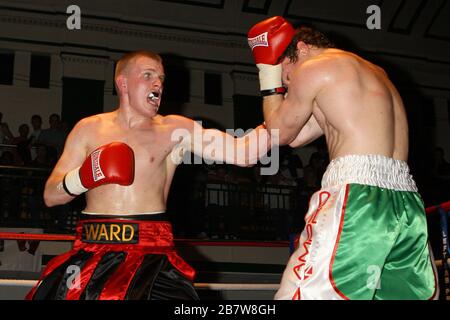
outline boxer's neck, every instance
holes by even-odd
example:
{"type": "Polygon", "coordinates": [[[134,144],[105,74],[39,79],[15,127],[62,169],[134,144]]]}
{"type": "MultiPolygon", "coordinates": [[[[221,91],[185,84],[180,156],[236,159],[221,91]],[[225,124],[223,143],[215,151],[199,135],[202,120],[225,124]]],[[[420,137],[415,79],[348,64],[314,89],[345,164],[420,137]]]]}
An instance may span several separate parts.
{"type": "Polygon", "coordinates": [[[116,113],[116,119],[117,123],[127,129],[140,128],[150,128],[154,126],[159,117],[158,113],[152,117],[145,116],[138,113],[133,110],[133,109],[120,106],[116,113]]]}

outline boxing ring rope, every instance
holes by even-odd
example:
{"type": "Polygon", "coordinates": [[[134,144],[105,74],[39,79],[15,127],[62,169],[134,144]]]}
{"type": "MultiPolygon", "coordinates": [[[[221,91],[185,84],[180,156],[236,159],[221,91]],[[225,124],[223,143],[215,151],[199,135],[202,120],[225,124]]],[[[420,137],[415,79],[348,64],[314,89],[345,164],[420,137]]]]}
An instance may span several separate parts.
{"type": "MultiPolygon", "coordinates": [[[[289,247],[289,241],[254,242],[250,241],[203,241],[183,239],[174,239],[175,247],[192,246],[225,246],[258,247],[289,247]]],[[[225,290],[231,291],[236,290],[243,291],[278,290],[280,284],[256,284],[234,283],[194,283],[194,288],[202,290],[222,291],[225,290]]],[[[75,235],[56,234],[36,234],[26,233],[4,232],[0,232],[0,239],[7,240],[20,240],[43,241],[75,241],[76,237],[75,235]]],[[[26,286],[33,287],[37,282],[37,280],[9,279],[0,279],[0,286],[26,286]]]]}
{"type": "MultiPolygon", "coordinates": [[[[437,267],[444,267],[444,283],[449,287],[449,280],[450,250],[448,234],[448,222],[450,214],[450,201],[437,205],[425,208],[427,214],[439,213],[443,248],[443,259],[435,261],[437,267]]],[[[289,247],[289,241],[254,242],[252,241],[205,241],[182,239],[175,239],[174,241],[176,246],[234,246],[257,247],[289,247]]],[[[219,291],[224,290],[277,290],[280,284],[256,284],[234,283],[194,283],[195,289],[206,289],[219,291]]],[[[0,232],[0,239],[7,240],[23,240],[46,241],[73,241],[76,239],[75,235],[63,234],[36,234],[8,232],[0,232]]],[[[38,280],[4,279],[0,279],[0,286],[5,285],[19,286],[23,285],[32,287],[38,280]]],[[[443,288],[446,296],[450,296],[450,288],[443,288]]]]}

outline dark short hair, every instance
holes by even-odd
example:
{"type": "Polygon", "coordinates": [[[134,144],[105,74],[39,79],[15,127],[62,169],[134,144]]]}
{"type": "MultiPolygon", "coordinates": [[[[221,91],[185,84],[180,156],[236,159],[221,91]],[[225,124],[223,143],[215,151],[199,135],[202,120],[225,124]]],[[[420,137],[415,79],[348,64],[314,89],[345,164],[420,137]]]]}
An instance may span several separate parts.
{"type": "Polygon", "coordinates": [[[302,26],[297,28],[293,38],[281,57],[280,56],[280,60],[285,59],[283,58],[288,57],[292,62],[296,62],[298,58],[297,47],[298,42],[301,41],[308,45],[312,45],[319,48],[336,48],[335,44],[326,36],[321,32],[317,30],[306,26],[302,26]]]}

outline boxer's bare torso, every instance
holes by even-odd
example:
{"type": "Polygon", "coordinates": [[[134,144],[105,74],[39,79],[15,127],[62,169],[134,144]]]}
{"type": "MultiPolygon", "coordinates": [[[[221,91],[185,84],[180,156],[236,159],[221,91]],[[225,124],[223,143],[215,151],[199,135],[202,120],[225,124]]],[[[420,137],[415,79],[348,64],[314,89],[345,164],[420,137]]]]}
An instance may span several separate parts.
{"type": "MultiPolygon", "coordinates": [[[[296,114],[287,117],[298,116],[297,120],[304,126],[293,142],[286,139],[294,147],[306,144],[321,135],[325,135],[331,160],[341,156],[353,154],[371,154],[382,155],[401,160],[407,160],[408,152],[408,126],[403,104],[399,94],[383,70],[377,66],[351,53],[335,49],[325,49],[319,54],[307,60],[303,63],[290,64],[287,58],[283,63],[283,80],[289,87],[288,95],[281,106],[283,110],[294,108],[308,115],[302,117],[296,114]]],[[[295,137],[292,131],[285,134],[295,137]]]]}
{"type": "Polygon", "coordinates": [[[115,184],[109,184],[90,190],[87,194],[86,212],[124,213],[141,213],[165,210],[168,191],[177,165],[172,161],[171,152],[177,141],[172,141],[171,136],[176,122],[170,117],[157,116],[134,128],[128,128],[121,124],[116,112],[112,112],[85,119],[82,123],[85,139],[82,143],[83,151],[85,158],[97,148],[112,141],[124,142],[133,149],[135,157],[135,177],[133,183],[129,186],[122,186],[115,184]]]}
{"type": "Polygon", "coordinates": [[[172,179],[177,165],[170,154],[179,141],[172,138],[172,134],[175,129],[189,122],[189,119],[175,116],[162,116],[158,115],[131,128],[123,122],[118,111],[87,117],[80,121],[74,128],[68,138],[65,150],[55,169],[49,182],[54,184],[69,170],[78,165],[90,154],[99,147],[114,141],[127,143],[133,150],[135,159],[135,175],[133,183],[129,186],[123,186],[116,184],[103,185],[88,191],[86,195],[87,205],[84,211],[95,213],[108,213],[127,214],[146,213],[165,210],[167,197],[172,179]]]}

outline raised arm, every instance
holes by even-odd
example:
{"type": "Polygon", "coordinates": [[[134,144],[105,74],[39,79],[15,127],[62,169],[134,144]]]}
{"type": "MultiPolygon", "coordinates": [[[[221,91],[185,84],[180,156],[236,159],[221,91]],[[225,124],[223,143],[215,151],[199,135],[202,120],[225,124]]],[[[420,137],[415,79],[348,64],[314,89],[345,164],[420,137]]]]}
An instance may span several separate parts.
{"type": "MultiPolygon", "coordinates": [[[[280,145],[284,145],[292,143],[299,135],[312,116],[314,102],[319,93],[323,83],[322,79],[323,75],[319,73],[320,69],[315,61],[312,61],[296,67],[291,73],[287,95],[272,95],[264,97],[263,102],[264,117],[267,128],[270,132],[277,129],[279,130],[279,141],[280,145]]],[[[306,128],[304,135],[311,133],[306,128]]],[[[311,137],[312,136],[308,136],[308,141],[311,137]]],[[[315,131],[315,135],[319,134],[315,131]]]]}
{"type": "Polygon", "coordinates": [[[254,25],[248,33],[248,40],[259,72],[260,88],[263,99],[264,117],[267,128],[272,135],[278,129],[279,143],[283,145],[291,143],[297,136],[312,114],[313,104],[319,88],[314,69],[310,63],[293,63],[287,58],[280,62],[280,58],[294,35],[294,31],[291,25],[282,17],[272,17],[254,25]],[[288,93],[284,95],[285,89],[283,85],[288,86],[288,93]]]}

